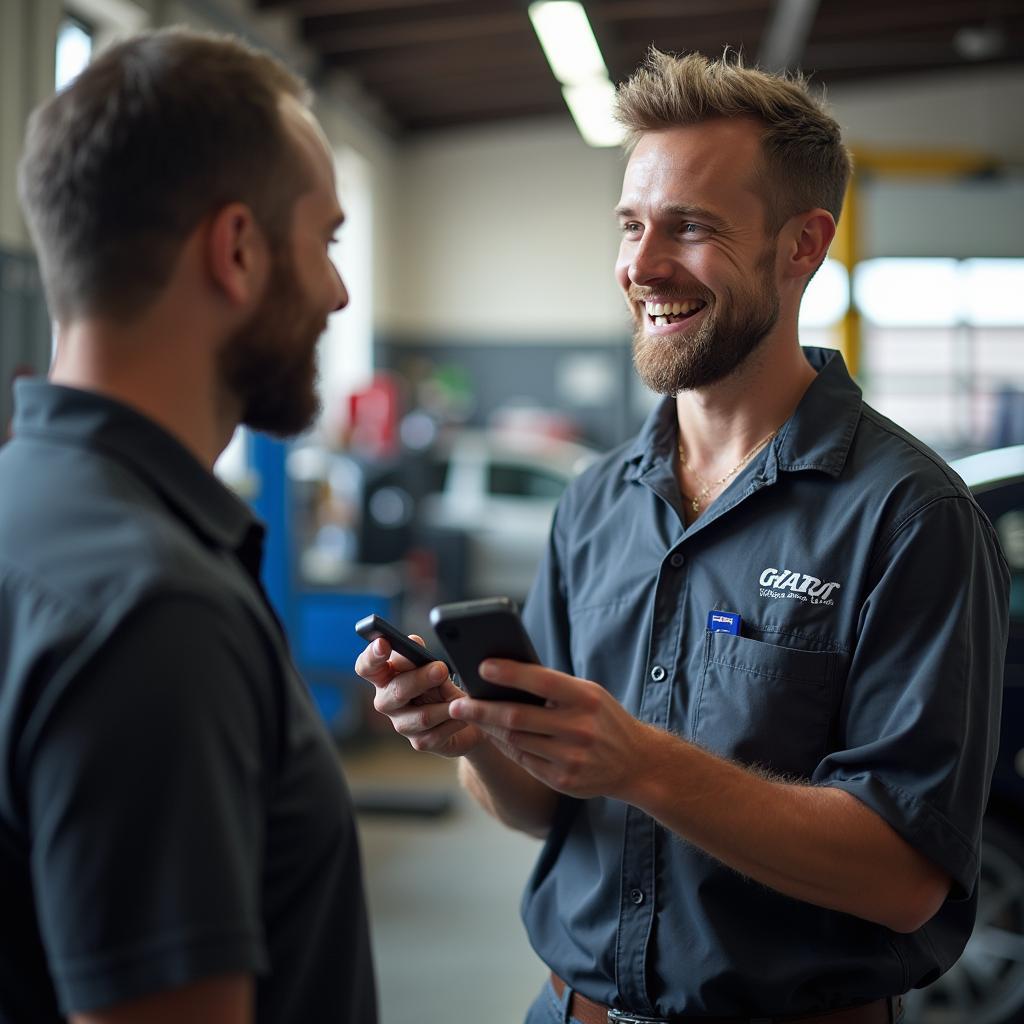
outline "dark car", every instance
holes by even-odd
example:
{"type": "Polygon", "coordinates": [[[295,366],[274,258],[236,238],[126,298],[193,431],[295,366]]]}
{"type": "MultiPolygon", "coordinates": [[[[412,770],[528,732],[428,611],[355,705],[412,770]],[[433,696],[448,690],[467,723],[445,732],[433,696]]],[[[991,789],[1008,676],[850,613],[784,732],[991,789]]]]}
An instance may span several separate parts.
{"type": "Polygon", "coordinates": [[[1024,445],[984,452],[952,463],[953,467],[972,489],[978,501],[993,522],[1011,570],[1010,627],[1005,672],[1000,748],[984,825],[978,913],[974,932],[959,962],[932,986],[908,998],[907,1024],[1024,1024],[1024,445]]]}

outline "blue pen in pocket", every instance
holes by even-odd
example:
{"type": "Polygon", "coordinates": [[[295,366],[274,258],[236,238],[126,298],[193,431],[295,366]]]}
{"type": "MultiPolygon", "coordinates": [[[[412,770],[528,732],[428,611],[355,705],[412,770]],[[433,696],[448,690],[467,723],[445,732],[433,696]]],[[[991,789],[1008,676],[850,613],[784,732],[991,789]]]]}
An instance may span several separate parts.
{"type": "Polygon", "coordinates": [[[707,627],[708,632],[722,632],[739,635],[742,620],[740,614],[718,610],[712,610],[708,612],[707,627]]]}

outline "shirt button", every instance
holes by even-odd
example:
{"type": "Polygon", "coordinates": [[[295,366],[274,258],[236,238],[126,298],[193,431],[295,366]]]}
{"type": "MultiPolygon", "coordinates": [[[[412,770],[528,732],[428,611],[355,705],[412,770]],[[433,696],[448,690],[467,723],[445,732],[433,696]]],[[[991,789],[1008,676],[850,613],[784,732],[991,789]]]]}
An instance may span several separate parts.
{"type": "Polygon", "coordinates": [[[670,565],[674,568],[679,568],[683,566],[685,562],[685,556],[679,553],[674,553],[670,559],[670,565]]]}
{"type": "Polygon", "coordinates": [[[651,679],[656,682],[662,682],[666,677],[666,671],[661,665],[655,665],[650,672],[651,679]]]}
{"type": "Polygon", "coordinates": [[[630,891],[630,898],[633,903],[638,906],[644,902],[645,896],[642,890],[635,888],[630,891]]]}

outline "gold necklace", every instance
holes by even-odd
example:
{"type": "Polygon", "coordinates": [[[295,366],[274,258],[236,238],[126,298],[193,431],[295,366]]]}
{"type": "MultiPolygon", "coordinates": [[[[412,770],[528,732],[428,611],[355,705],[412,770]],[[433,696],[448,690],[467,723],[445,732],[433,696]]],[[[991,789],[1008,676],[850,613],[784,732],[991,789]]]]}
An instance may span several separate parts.
{"type": "Polygon", "coordinates": [[[681,440],[677,443],[680,463],[684,470],[688,470],[701,486],[701,490],[694,496],[684,495],[690,503],[693,513],[699,513],[702,504],[712,490],[727,482],[734,475],[756,454],[777,435],[778,427],[752,447],[723,477],[711,482],[706,481],[695,469],[688,460],[681,440]]]}

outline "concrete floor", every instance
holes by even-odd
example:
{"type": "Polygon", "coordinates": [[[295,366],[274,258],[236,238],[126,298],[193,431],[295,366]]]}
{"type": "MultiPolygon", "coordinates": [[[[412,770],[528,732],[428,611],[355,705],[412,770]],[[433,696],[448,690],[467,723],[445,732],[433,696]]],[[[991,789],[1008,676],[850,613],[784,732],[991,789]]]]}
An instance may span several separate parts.
{"type": "Polygon", "coordinates": [[[520,1024],[548,973],[529,946],[518,912],[519,896],[540,849],[540,841],[509,831],[490,819],[460,790],[452,761],[414,751],[393,733],[343,753],[343,766],[357,802],[388,804],[394,794],[404,792],[419,798],[451,796],[451,810],[434,817],[362,812],[359,819],[381,1005],[380,1024],[520,1024]]]}

